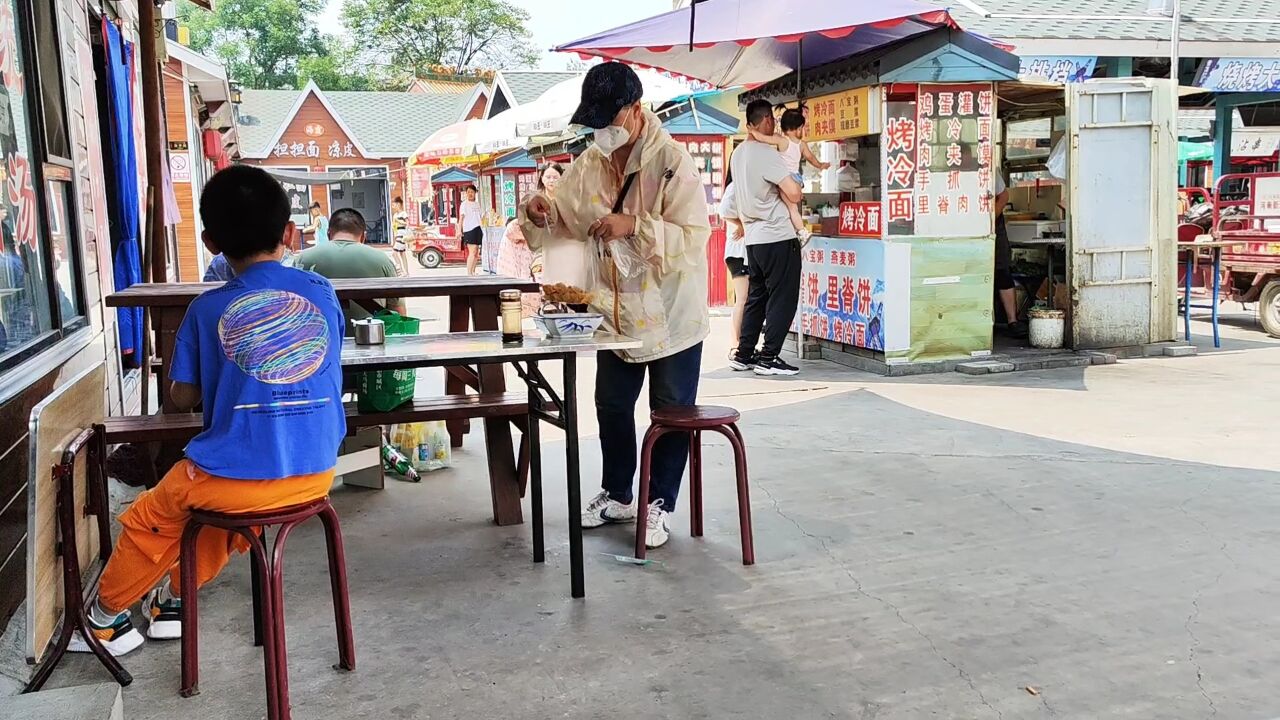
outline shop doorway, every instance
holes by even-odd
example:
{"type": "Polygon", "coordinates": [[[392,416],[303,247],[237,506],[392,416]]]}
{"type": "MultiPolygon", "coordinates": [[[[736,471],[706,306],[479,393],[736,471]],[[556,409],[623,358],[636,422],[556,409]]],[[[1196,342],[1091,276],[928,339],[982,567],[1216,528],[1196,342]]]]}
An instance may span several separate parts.
{"type": "Polygon", "coordinates": [[[389,184],[383,168],[348,168],[330,167],[330,172],[345,171],[356,176],[329,185],[329,214],[342,209],[354,209],[364,217],[368,227],[367,243],[371,245],[385,245],[389,243],[390,212],[389,184]]]}

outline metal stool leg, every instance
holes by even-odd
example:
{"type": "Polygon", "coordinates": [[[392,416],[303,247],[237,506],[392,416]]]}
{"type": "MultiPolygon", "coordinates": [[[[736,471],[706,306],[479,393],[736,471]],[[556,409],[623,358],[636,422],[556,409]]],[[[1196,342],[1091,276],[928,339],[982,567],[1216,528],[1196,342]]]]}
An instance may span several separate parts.
{"type": "Polygon", "coordinates": [[[689,433],[690,437],[689,457],[690,461],[689,473],[690,477],[690,485],[691,533],[693,537],[702,537],[704,533],[704,507],[702,473],[702,432],[697,429],[689,433]]]}
{"type": "Polygon", "coordinates": [[[263,583],[261,578],[265,574],[257,553],[249,553],[251,566],[251,586],[253,617],[254,645],[258,647],[264,647],[264,633],[262,612],[263,604],[263,583]]]}
{"type": "Polygon", "coordinates": [[[330,505],[321,512],[320,517],[325,528],[328,550],[329,564],[339,649],[339,662],[335,669],[351,671],[355,669],[355,654],[344,549],[341,531],[336,511],[330,505]]]}
{"type": "Polygon", "coordinates": [[[267,572],[267,585],[273,617],[273,621],[267,625],[272,632],[275,650],[276,678],[276,687],[275,700],[277,707],[277,716],[274,720],[291,720],[291,707],[289,689],[286,632],[286,619],[283,589],[284,553],[286,542],[296,523],[281,524],[268,559],[267,572]]]}
{"type": "Polygon", "coordinates": [[[182,697],[191,697],[199,694],[199,637],[198,614],[198,580],[196,566],[196,548],[199,535],[204,526],[197,522],[191,520],[185,527],[181,542],[179,566],[181,603],[180,609],[182,633],[181,640],[181,678],[180,693],[182,697]]]}
{"type": "Polygon", "coordinates": [[[741,540],[743,564],[749,566],[755,563],[747,464],[745,442],[736,424],[731,424],[721,432],[728,437],[733,448],[735,459],[741,540]]]}
{"type": "Polygon", "coordinates": [[[645,435],[642,446],[639,473],[639,489],[636,497],[637,507],[637,516],[635,546],[635,558],[643,560],[646,555],[646,538],[647,520],[651,475],[651,461],[654,444],[668,429],[652,424],[645,435]]]}

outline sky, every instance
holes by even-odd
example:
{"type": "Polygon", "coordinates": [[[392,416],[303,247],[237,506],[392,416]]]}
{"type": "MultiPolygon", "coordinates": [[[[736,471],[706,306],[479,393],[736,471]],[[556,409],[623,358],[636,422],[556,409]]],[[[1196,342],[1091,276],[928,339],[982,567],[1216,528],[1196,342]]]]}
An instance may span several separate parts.
{"type": "MultiPolygon", "coordinates": [[[[531,16],[529,27],[535,46],[544,49],[667,11],[672,10],[672,0],[509,0],[514,4],[526,10],[531,16]]],[[[337,34],[342,32],[340,17],[342,0],[329,0],[329,4],[319,23],[323,32],[337,34]]],[[[546,70],[563,70],[567,62],[577,56],[547,52],[542,57],[539,68],[546,70]]]]}

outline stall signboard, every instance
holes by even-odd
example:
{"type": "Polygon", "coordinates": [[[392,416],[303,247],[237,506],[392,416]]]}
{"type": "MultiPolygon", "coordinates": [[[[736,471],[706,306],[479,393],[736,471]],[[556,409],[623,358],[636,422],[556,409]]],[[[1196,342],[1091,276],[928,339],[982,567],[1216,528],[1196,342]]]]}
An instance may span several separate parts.
{"type": "Polygon", "coordinates": [[[511,219],[516,216],[517,204],[517,184],[514,177],[504,176],[502,183],[502,206],[504,215],[507,219],[511,219]]]}
{"type": "Polygon", "coordinates": [[[676,137],[677,142],[685,145],[693,160],[707,194],[717,203],[722,196],[724,181],[725,157],[725,143],[722,137],[681,136],[676,137]]]}
{"type": "Polygon", "coordinates": [[[1280,59],[1268,58],[1210,58],[1205,60],[1195,80],[1195,85],[1205,90],[1219,92],[1280,92],[1280,59]]]}
{"type": "Polygon", "coordinates": [[[804,139],[809,142],[831,141],[874,134],[877,130],[872,109],[879,104],[873,101],[873,88],[864,87],[809,99],[805,103],[808,111],[804,139]]]}
{"type": "Polygon", "coordinates": [[[882,234],[881,216],[882,212],[881,204],[877,202],[845,202],[840,204],[839,224],[838,235],[846,237],[881,238],[882,234]]]}
{"type": "Polygon", "coordinates": [[[517,176],[518,188],[518,192],[517,205],[525,201],[533,195],[537,193],[539,173],[534,172],[521,173],[517,176]]]}
{"type": "Polygon", "coordinates": [[[1020,79],[1043,80],[1058,84],[1077,83],[1090,79],[1095,72],[1097,61],[1096,56],[1019,56],[1020,64],[1019,75],[1020,79]]]}
{"type": "Polygon", "coordinates": [[[882,215],[886,236],[910,236],[915,234],[915,200],[918,136],[916,103],[895,101],[886,103],[885,122],[880,144],[882,156],[882,174],[884,190],[882,215]]]}
{"type": "MultiPolygon", "coordinates": [[[[1262,177],[1253,179],[1254,191],[1253,214],[1260,216],[1273,217],[1280,217],[1280,177],[1262,177]]],[[[1269,220],[1267,224],[1269,229],[1272,224],[1269,220]]]]}
{"type": "Polygon", "coordinates": [[[312,202],[311,195],[311,187],[307,185],[281,181],[281,185],[289,199],[291,220],[297,223],[309,224],[309,209],[312,202]]]}
{"type": "Polygon", "coordinates": [[[914,227],[916,235],[931,237],[977,237],[991,235],[993,226],[993,195],[994,151],[993,130],[995,107],[995,88],[989,83],[965,84],[920,84],[917,99],[917,126],[914,227]]]}
{"type": "Polygon", "coordinates": [[[885,346],[885,251],[883,242],[867,240],[858,241],[816,237],[804,250],[799,326],[803,334],[856,347],[884,352],[885,346]]]}

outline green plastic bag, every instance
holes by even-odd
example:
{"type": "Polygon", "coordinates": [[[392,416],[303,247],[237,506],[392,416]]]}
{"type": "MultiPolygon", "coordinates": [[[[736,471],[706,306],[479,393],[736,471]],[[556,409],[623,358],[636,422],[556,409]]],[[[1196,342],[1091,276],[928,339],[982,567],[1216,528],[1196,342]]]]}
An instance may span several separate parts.
{"type": "MultiPolygon", "coordinates": [[[[412,369],[392,370],[360,373],[357,380],[357,407],[362,412],[388,412],[413,399],[416,385],[416,371],[412,369]]],[[[420,326],[420,319],[401,315],[392,311],[384,310],[377,313],[373,316],[383,321],[385,326],[385,335],[413,335],[418,333],[420,326]]]]}

